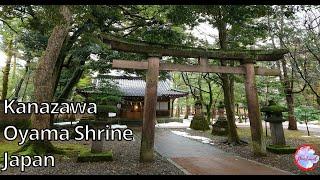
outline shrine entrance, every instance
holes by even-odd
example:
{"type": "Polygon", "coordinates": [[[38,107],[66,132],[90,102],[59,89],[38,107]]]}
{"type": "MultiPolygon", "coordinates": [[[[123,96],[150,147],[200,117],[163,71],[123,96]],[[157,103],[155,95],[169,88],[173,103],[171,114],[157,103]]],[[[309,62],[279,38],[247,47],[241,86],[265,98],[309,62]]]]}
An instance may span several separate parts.
{"type": "Polygon", "coordinates": [[[157,90],[159,71],[195,72],[204,73],[218,73],[241,74],[245,76],[245,87],[248,110],[253,148],[253,152],[257,155],[262,155],[266,154],[266,147],[264,137],[257,92],[255,80],[255,75],[270,76],[279,76],[281,71],[274,69],[270,69],[253,66],[259,61],[276,61],[282,59],[284,55],[288,52],[282,49],[272,50],[239,50],[235,51],[229,50],[225,51],[216,49],[209,49],[195,48],[162,44],[152,44],[138,41],[130,42],[110,36],[103,36],[104,42],[110,45],[111,49],[119,51],[145,54],[148,55],[147,61],[113,60],[112,68],[127,69],[147,70],[145,95],[144,102],[143,123],[141,139],[140,160],[142,162],[154,161],[154,144],[155,126],[157,95],[157,90]],[[190,65],[167,63],[160,63],[162,56],[166,56],[190,58],[198,58],[198,65],[190,65]],[[240,62],[240,66],[234,67],[209,65],[208,59],[227,61],[228,60],[240,62]]]}

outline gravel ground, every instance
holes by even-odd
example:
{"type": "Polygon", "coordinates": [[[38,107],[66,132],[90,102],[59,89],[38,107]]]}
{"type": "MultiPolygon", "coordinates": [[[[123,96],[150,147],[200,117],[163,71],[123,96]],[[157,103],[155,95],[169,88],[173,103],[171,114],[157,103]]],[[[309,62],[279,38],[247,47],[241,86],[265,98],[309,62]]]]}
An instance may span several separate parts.
{"type": "MultiPolygon", "coordinates": [[[[201,136],[209,138],[213,141],[214,146],[227,152],[233,153],[247,159],[253,160],[274,167],[297,174],[303,174],[320,175],[320,162],[316,170],[309,172],[304,172],[298,169],[294,162],[294,158],[293,154],[280,155],[267,152],[267,157],[256,157],[253,155],[251,145],[246,145],[234,146],[224,143],[228,138],[221,136],[214,136],[210,134],[211,130],[203,132],[204,131],[196,131],[189,128],[187,129],[169,129],[171,130],[184,131],[188,133],[193,136],[201,136]]],[[[307,143],[300,139],[285,138],[287,145],[291,145],[296,147],[300,145],[307,143]]],[[[252,137],[242,137],[240,139],[250,143],[252,137]]],[[[271,144],[271,138],[269,135],[266,140],[266,144],[271,144]]]]}
{"type": "MultiPolygon", "coordinates": [[[[139,163],[139,154],[140,140],[135,137],[135,140],[130,142],[122,141],[106,142],[103,146],[107,149],[112,149],[114,161],[110,162],[81,163],[76,163],[76,157],[70,157],[68,158],[60,156],[56,157],[56,167],[40,168],[26,168],[26,171],[22,173],[16,168],[12,168],[5,172],[0,173],[6,175],[16,174],[39,175],[183,175],[184,173],[164,158],[157,154],[156,153],[155,161],[151,163],[139,163]]],[[[85,144],[90,146],[90,143],[86,142],[79,142],[85,144]]]]}

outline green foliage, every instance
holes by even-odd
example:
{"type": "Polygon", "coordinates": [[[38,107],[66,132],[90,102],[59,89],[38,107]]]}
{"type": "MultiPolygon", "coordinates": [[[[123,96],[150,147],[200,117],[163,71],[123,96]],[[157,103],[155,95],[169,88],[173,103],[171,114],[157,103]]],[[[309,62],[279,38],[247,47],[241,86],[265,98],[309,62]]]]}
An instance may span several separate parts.
{"type": "Polygon", "coordinates": [[[82,96],[78,94],[73,96],[73,101],[76,102],[84,102],[85,100],[86,99],[82,96]]]}
{"type": "Polygon", "coordinates": [[[77,88],[81,89],[91,86],[91,77],[89,76],[84,76],[84,77],[80,79],[76,86],[77,88]]]}
{"type": "Polygon", "coordinates": [[[94,90],[95,92],[89,95],[91,96],[87,99],[91,102],[94,102],[98,104],[97,109],[98,113],[117,112],[117,104],[120,103],[121,99],[121,94],[122,94],[116,85],[110,80],[102,80],[99,84],[99,86],[94,90]]]}
{"type": "Polygon", "coordinates": [[[319,121],[320,123],[320,111],[314,108],[314,107],[299,106],[295,108],[295,116],[297,120],[297,121],[304,122],[305,120],[310,121],[319,121]]]}

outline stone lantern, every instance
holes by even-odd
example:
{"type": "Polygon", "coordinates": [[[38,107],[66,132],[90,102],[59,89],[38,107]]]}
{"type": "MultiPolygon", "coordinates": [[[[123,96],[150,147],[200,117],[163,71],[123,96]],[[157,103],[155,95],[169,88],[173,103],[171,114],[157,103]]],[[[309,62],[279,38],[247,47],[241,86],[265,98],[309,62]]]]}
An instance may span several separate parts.
{"type": "Polygon", "coordinates": [[[222,101],[220,101],[218,107],[218,118],[216,122],[212,125],[212,134],[215,135],[227,135],[229,129],[227,120],[224,114],[225,112],[225,107],[222,101]]]}
{"type": "Polygon", "coordinates": [[[283,117],[282,112],[287,112],[287,108],[281,106],[276,104],[274,101],[269,101],[269,105],[261,109],[261,112],[264,112],[266,116],[265,121],[270,123],[271,136],[273,145],[278,145],[283,146],[286,144],[285,139],[282,122],[286,121],[283,117]]]}
{"type": "Polygon", "coordinates": [[[191,122],[190,127],[192,129],[197,130],[201,130],[203,131],[208,130],[210,129],[209,124],[206,119],[202,111],[202,104],[200,100],[197,100],[195,103],[195,114],[191,122]]]}

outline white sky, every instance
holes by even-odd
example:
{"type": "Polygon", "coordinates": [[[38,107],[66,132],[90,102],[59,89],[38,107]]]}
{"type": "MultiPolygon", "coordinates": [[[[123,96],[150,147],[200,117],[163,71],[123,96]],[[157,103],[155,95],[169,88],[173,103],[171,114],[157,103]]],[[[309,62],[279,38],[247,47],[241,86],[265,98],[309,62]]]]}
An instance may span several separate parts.
{"type": "Polygon", "coordinates": [[[0,50],[0,67],[3,67],[4,66],[6,61],[6,57],[4,53],[0,50]]]}

